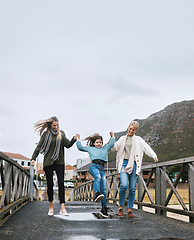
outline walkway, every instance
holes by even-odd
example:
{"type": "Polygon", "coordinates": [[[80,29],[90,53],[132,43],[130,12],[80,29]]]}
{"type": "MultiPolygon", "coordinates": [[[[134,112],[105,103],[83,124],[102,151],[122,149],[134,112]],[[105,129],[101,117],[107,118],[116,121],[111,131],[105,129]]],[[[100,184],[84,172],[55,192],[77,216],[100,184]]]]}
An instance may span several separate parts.
{"type": "Polygon", "coordinates": [[[108,205],[112,208],[113,212],[110,219],[99,219],[98,214],[101,208],[99,203],[89,202],[67,202],[66,207],[70,217],[64,217],[58,214],[60,205],[55,201],[55,215],[52,217],[47,216],[48,206],[48,202],[44,202],[35,201],[29,203],[24,206],[9,219],[0,229],[0,240],[20,240],[35,239],[42,240],[46,239],[53,240],[59,240],[63,239],[72,240],[78,240],[119,239],[136,239],[140,240],[147,239],[181,239],[194,240],[194,224],[180,221],[173,219],[160,217],[156,215],[138,210],[133,211],[136,216],[134,219],[117,218],[117,206],[108,205]]]}

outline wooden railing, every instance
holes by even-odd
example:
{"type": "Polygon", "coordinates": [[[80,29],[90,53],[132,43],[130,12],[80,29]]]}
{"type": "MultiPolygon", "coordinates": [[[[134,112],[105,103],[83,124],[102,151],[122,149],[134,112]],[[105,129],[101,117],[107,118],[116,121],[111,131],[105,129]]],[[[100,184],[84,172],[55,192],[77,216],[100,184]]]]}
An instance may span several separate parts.
{"type": "MultiPolygon", "coordinates": [[[[15,161],[6,155],[1,152],[0,153],[0,226],[16,211],[24,204],[30,200],[30,173],[15,161]]],[[[36,199],[38,199],[38,190],[35,184],[33,182],[33,191],[31,194],[31,198],[36,199]]]]}
{"type": "MultiPolygon", "coordinates": [[[[176,213],[182,215],[188,216],[190,222],[194,223],[194,157],[187,158],[169,161],[143,166],[141,173],[138,177],[137,198],[134,203],[138,205],[138,209],[143,209],[143,207],[155,208],[155,213],[162,216],[166,216],[168,212],[176,213]],[[180,195],[177,190],[177,186],[182,176],[185,169],[188,169],[188,190],[189,208],[180,195]],[[167,173],[166,170],[167,167],[181,164],[181,169],[179,173],[175,182],[172,182],[167,173]],[[182,209],[174,208],[170,207],[169,203],[174,193],[182,209]],[[153,189],[152,187],[152,191],[154,190],[155,199],[153,199],[150,190],[150,184],[154,177],[155,185],[153,189]],[[148,180],[146,182],[143,176],[142,172],[149,169],[149,176],[145,178],[148,180]],[[145,202],[146,192],[150,203],[145,202]],[[167,195],[167,183],[170,191],[167,195]]],[[[71,192],[70,199],[76,201],[92,201],[94,197],[94,192],[93,179],[77,187],[71,192]]],[[[120,182],[119,173],[115,173],[106,176],[107,184],[107,200],[109,203],[118,204],[120,182]]],[[[127,204],[128,200],[126,197],[125,204],[127,204]]]]}

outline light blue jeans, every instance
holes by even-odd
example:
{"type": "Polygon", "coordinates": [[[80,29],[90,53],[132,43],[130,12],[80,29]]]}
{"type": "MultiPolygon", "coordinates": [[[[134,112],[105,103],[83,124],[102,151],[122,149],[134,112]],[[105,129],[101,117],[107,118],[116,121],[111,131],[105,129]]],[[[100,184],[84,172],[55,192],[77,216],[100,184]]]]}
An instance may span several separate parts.
{"type": "Polygon", "coordinates": [[[125,202],[126,191],[129,185],[128,205],[128,208],[133,208],[133,206],[135,199],[136,184],[137,180],[136,168],[136,164],[135,160],[134,163],[133,170],[131,174],[126,173],[121,171],[127,166],[128,160],[129,159],[124,159],[120,174],[120,183],[119,200],[119,205],[121,205],[123,206],[125,202]]]}
{"type": "Polygon", "coordinates": [[[94,177],[94,189],[95,193],[99,192],[103,194],[104,196],[104,197],[101,201],[102,207],[107,207],[106,202],[106,179],[104,169],[104,167],[98,164],[94,163],[93,162],[90,166],[89,170],[90,174],[94,177]]]}

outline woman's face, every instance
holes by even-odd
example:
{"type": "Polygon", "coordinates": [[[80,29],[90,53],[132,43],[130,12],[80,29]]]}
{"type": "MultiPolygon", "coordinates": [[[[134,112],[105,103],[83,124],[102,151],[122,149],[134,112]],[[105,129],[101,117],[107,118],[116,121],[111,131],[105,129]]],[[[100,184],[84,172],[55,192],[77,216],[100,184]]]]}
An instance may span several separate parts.
{"type": "Polygon", "coordinates": [[[59,128],[59,122],[55,121],[54,120],[51,124],[51,129],[55,132],[57,132],[59,128]]]}
{"type": "Polygon", "coordinates": [[[135,133],[137,130],[138,129],[134,128],[131,124],[128,128],[128,136],[132,137],[135,133]]]}
{"type": "Polygon", "coordinates": [[[97,148],[101,148],[103,143],[102,144],[102,140],[100,139],[96,139],[95,143],[94,141],[94,146],[97,148]]]}

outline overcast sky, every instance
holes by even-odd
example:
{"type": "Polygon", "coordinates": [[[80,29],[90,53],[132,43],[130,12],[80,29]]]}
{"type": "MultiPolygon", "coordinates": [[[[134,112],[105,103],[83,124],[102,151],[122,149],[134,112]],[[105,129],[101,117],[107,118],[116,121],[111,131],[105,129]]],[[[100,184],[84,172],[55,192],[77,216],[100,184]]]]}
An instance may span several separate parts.
{"type": "MultiPolygon", "coordinates": [[[[109,134],[111,130],[115,132],[126,130],[129,122],[135,118],[143,119],[173,103],[194,98],[194,0],[141,0],[137,1],[127,0],[36,0],[30,1],[22,0],[8,0],[1,1],[0,14],[0,92],[1,96],[0,107],[0,151],[19,153],[30,159],[39,138],[33,127],[34,123],[41,119],[46,119],[52,116],[58,116],[60,123],[60,127],[66,134],[69,139],[76,133],[80,133],[82,139],[96,132],[103,135],[105,143],[109,138],[109,134]]],[[[72,164],[76,163],[76,158],[87,157],[87,153],[81,152],[74,146],[66,151],[66,162],[72,164]]]]}

